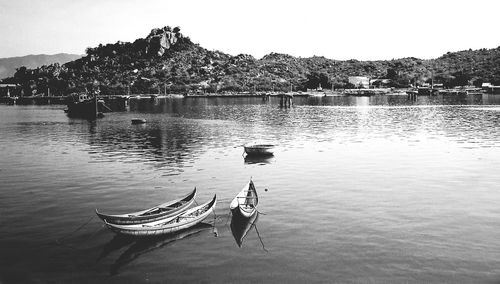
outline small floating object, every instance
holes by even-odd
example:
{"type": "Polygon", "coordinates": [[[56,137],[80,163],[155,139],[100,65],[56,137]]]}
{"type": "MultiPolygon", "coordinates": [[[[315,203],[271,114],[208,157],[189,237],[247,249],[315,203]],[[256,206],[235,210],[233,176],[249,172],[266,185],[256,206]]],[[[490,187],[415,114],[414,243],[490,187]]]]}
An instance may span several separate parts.
{"type": "Polygon", "coordinates": [[[131,120],[132,124],[142,124],[146,123],[146,119],[139,118],[135,118],[131,120]]]}
{"type": "Polygon", "coordinates": [[[274,145],[270,144],[254,144],[252,145],[246,145],[244,146],[244,150],[247,155],[258,156],[269,156],[273,155],[274,149],[274,145]]]}

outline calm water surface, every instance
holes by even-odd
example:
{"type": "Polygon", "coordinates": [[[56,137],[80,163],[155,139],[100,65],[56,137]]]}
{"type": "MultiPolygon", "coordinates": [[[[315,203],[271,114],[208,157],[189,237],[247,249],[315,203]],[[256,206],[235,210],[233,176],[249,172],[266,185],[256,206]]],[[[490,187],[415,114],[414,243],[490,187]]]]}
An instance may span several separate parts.
{"type": "Polygon", "coordinates": [[[0,106],[0,283],[184,282],[229,282],[304,283],[319,282],[360,283],[413,282],[452,283],[499,283],[500,277],[500,96],[484,95],[461,97],[421,97],[416,101],[408,101],[405,96],[296,98],[293,108],[280,109],[276,100],[264,102],[257,98],[245,98],[132,100],[128,111],[111,113],[96,122],[68,118],[62,110],[64,106],[0,106]],[[219,198],[215,215],[208,218],[204,224],[179,234],[148,240],[120,238],[111,233],[94,214],[95,208],[111,213],[124,213],[149,207],[184,195],[194,188],[198,189],[197,204],[207,201],[215,192],[219,198]],[[229,202],[251,177],[260,196],[259,216],[239,248],[230,228],[229,202]],[[274,157],[266,159],[244,159],[241,145],[252,141],[264,141],[278,144],[274,157]],[[147,118],[147,125],[131,125],[130,120],[136,117],[147,118]]]}

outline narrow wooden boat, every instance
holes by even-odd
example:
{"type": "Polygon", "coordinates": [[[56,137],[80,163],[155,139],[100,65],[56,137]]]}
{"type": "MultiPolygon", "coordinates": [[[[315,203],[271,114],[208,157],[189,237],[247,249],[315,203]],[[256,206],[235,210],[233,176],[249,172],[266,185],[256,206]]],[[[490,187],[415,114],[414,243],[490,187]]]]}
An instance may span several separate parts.
{"type": "Polygon", "coordinates": [[[250,230],[256,225],[258,218],[259,213],[257,212],[249,218],[242,217],[241,215],[237,214],[233,214],[230,225],[231,231],[234,238],[238,246],[241,247],[244,239],[250,230]]]}
{"type": "Polygon", "coordinates": [[[144,210],[125,214],[114,215],[110,215],[101,213],[96,209],[96,213],[99,217],[101,219],[107,223],[111,224],[126,225],[137,224],[151,222],[174,216],[181,214],[184,211],[194,202],[196,194],[196,187],[191,193],[190,193],[184,197],[171,201],[158,205],[149,209],[144,210]]]}
{"type": "Polygon", "coordinates": [[[252,145],[246,145],[244,146],[244,150],[247,155],[264,156],[266,156],[273,155],[274,149],[274,145],[270,144],[254,144],[252,145]]]}
{"type": "Polygon", "coordinates": [[[250,182],[244,186],[244,187],[237,195],[230,204],[230,208],[233,214],[240,214],[244,217],[249,218],[257,212],[256,207],[258,203],[258,198],[256,190],[252,180],[250,182]]]}
{"type": "Polygon", "coordinates": [[[170,217],[152,222],[140,224],[126,225],[118,225],[105,222],[108,227],[114,232],[118,234],[137,236],[153,236],[174,233],[185,229],[190,228],[199,223],[209,216],[210,213],[214,210],[216,203],[216,195],[214,195],[213,199],[201,205],[192,208],[177,216],[170,217]]]}

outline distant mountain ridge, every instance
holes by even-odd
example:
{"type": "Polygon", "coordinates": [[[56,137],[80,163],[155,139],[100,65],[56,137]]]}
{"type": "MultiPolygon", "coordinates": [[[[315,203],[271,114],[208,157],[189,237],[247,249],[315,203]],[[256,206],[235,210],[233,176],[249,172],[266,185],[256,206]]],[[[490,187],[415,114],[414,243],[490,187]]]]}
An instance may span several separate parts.
{"type": "Polygon", "coordinates": [[[28,68],[35,68],[40,67],[44,65],[49,65],[55,63],[63,64],[77,59],[83,57],[81,55],[62,53],[51,55],[41,54],[35,55],[31,55],[16,57],[0,58],[0,79],[1,79],[13,76],[15,73],[17,68],[24,66],[28,68]]]}
{"type": "Polygon", "coordinates": [[[18,84],[20,93],[24,95],[44,94],[49,88],[51,94],[64,95],[74,92],[90,91],[99,89],[103,95],[144,94],[162,93],[217,92],[293,91],[321,88],[357,88],[349,80],[349,76],[364,76],[374,79],[388,79],[372,81],[374,86],[378,82],[389,82],[388,87],[407,87],[427,84],[431,82],[442,84],[446,87],[463,86],[473,84],[480,87],[483,82],[489,82],[496,85],[500,85],[500,48],[449,52],[436,59],[425,60],[412,57],[389,60],[367,61],[349,60],[341,61],[318,56],[306,58],[277,53],[271,53],[259,59],[247,54],[233,56],[220,51],[208,50],[194,43],[177,28],[166,27],[154,29],[144,38],[139,38],[132,42],[118,42],[87,48],[86,54],[82,57],[64,64],[55,63],[32,69],[23,67],[18,69],[14,76],[2,80],[3,83],[18,84]]]}

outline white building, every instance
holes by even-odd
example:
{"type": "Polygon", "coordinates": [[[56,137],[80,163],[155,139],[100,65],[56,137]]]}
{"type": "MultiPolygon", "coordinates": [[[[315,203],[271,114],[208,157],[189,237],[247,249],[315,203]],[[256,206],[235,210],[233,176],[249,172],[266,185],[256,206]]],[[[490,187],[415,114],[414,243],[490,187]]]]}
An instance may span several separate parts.
{"type": "Polygon", "coordinates": [[[362,76],[351,76],[349,77],[348,78],[348,82],[352,84],[357,88],[369,88],[370,86],[370,78],[362,76]]]}

